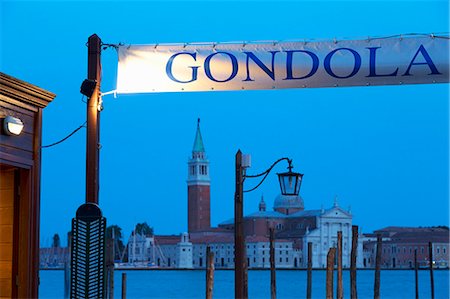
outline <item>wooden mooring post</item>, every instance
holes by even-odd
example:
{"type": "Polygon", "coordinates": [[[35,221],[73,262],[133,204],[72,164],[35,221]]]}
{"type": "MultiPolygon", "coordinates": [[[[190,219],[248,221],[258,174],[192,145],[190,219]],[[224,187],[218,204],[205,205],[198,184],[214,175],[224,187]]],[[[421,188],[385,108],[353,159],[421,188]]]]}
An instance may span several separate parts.
{"type": "Polygon", "coordinates": [[[207,255],[207,259],[206,280],[206,299],[212,299],[214,282],[214,269],[215,271],[214,264],[214,254],[215,253],[210,250],[210,246],[207,246],[206,255],[207,255]]]}
{"type": "Polygon", "coordinates": [[[377,236],[376,261],[375,273],[374,292],[374,299],[379,299],[380,297],[380,277],[381,259],[382,239],[382,237],[379,233],[377,236]]]}
{"type": "Polygon", "coordinates": [[[433,249],[432,242],[429,242],[429,260],[430,278],[431,295],[431,299],[433,299],[435,298],[434,289],[434,283],[433,266],[433,249]]]}
{"type": "Polygon", "coordinates": [[[127,275],[126,273],[122,273],[122,299],[126,299],[126,289],[127,279],[127,275]]]}
{"type": "Polygon", "coordinates": [[[350,280],[350,298],[353,299],[357,299],[357,286],[356,282],[357,272],[357,258],[358,236],[358,226],[353,225],[352,228],[352,245],[351,249],[350,280]]]}
{"type": "Polygon", "coordinates": [[[106,252],[106,256],[107,286],[107,298],[109,299],[113,299],[114,297],[114,239],[110,239],[108,240],[107,241],[106,252]]]}
{"type": "Polygon", "coordinates": [[[275,258],[274,237],[274,228],[269,228],[270,251],[270,274],[271,282],[270,280],[271,299],[276,299],[276,281],[275,262],[275,258]]]}
{"type": "Polygon", "coordinates": [[[308,247],[307,274],[307,294],[306,298],[309,299],[311,299],[312,291],[312,242],[308,242],[308,247]]]}
{"type": "Polygon", "coordinates": [[[333,299],[333,276],[335,259],[336,249],[335,247],[329,249],[327,256],[327,260],[326,281],[326,298],[329,299],[333,299]]]}
{"type": "Polygon", "coordinates": [[[338,231],[337,234],[337,279],[336,298],[339,299],[343,299],[343,289],[342,268],[342,231],[338,231]]]}
{"type": "Polygon", "coordinates": [[[414,260],[415,278],[415,298],[418,299],[419,297],[419,288],[418,271],[417,253],[417,249],[415,249],[414,252],[414,260]]]}

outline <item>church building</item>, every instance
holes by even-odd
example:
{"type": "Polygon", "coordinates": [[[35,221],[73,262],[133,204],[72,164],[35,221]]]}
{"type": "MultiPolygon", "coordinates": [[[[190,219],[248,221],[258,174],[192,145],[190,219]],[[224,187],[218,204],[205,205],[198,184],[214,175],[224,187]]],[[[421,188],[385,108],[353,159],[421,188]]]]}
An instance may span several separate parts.
{"type": "MultiPolygon", "coordinates": [[[[278,195],[273,202],[273,210],[268,210],[266,201],[262,197],[256,212],[244,216],[244,223],[247,251],[247,263],[250,268],[269,268],[269,228],[275,228],[275,259],[277,268],[305,268],[307,264],[307,242],[313,242],[313,256],[312,260],[314,268],[326,268],[326,258],[329,248],[337,246],[337,232],[342,231],[343,249],[343,267],[349,267],[352,235],[352,211],[342,209],[339,205],[336,198],[333,205],[326,209],[305,210],[303,197],[299,196],[278,195]]],[[[148,257],[149,262],[160,267],[183,268],[204,268],[206,264],[206,247],[210,246],[215,255],[215,268],[234,268],[234,219],[230,219],[221,223],[216,227],[211,227],[210,218],[210,169],[200,129],[200,120],[198,120],[191,156],[188,161],[187,187],[188,191],[188,220],[187,233],[169,236],[155,236],[154,241],[151,245],[158,248],[146,251],[159,253],[148,257]]],[[[358,246],[358,253],[357,266],[362,267],[362,241],[358,246]]]]}

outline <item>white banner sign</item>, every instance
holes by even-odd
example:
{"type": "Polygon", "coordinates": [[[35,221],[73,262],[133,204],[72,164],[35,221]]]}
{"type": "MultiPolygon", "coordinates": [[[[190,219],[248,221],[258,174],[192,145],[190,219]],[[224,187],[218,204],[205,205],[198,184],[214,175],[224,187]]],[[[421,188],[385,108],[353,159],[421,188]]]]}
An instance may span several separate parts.
{"type": "Polygon", "coordinates": [[[295,42],[231,44],[145,45],[119,46],[118,51],[119,56],[117,86],[117,93],[136,93],[159,92],[227,90],[298,88],[348,86],[442,83],[449,83],[449,37],[420,36],[420,37],[388,38],[381,39],[316,42],[295,42]]]}

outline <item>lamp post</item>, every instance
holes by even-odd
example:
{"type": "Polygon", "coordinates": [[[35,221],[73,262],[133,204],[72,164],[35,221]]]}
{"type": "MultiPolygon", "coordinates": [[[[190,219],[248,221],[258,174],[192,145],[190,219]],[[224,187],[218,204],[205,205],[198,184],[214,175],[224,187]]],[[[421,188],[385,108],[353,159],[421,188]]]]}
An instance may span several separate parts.
{"type": "Polygon", "coordinates": [[[248,285],[246,251],[244,226],[243,207],[243,193],[252,191],[258,188],[264,181],[275,165],[284,160],[288,162],[288,171],[283,173],[277,173],[279,180],[282,195],[298,195],[302,180],[303,174],[292,172],[292,160],[285,157],[277,160],[265,171],[256,175],[246,175],[246,168],[250,167],[250,155],[243,155],[241,151],[237,150],[235,162],[235,172],[236,176],[235,185],[235,215],[234,219],[235,237],[235,298],[239,299],[244,298],[248,298],[248,285]],[[257,178],[262,177],[261,181],[254,187],[248,190],[243,190],[244,180],[247,178],[257,178]]]}

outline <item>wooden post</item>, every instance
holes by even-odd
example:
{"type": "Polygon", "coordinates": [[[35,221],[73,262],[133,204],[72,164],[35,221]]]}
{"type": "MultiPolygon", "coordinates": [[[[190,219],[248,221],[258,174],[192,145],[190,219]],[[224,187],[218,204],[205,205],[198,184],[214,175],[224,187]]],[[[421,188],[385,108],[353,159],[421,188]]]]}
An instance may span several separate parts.
{"type": "Polygon", "coordinates": [[[430,267],[429,265],[430,273],[430,279],[431,295],[431,299],[433,299],[435,298],[434,289],[434,283],[433,266],[433,249],[432,242],[429,242],[429,261],[430,267]]]}
{"type": "Polygon", "coordinates": [[[308,248],[307,255],[308,253],[307,260],[307,294],[306,298],[309,299],[311,299],[312,291],[312,242],[308,242],[308,248]]]}
{"type": "Polygon", "coordinates": [[[127,279],[127,275],[126,273],[122,273],[122,299],[126,299],[126,289],[127,279]]]}
{"type": "Polygon", "coordinates": [[[271,289],[270,287],[271,293],[271,299],[276,299],[276,276],[275,267],[276,269],[275,262],[275,258],[274,237],[274,228],[272,227],[270,228],[269,229],[270,251],[270,267],[271,289]]]}
{"type": "Polygon", "coordinates": [[[100,115],[99,110],[101,75],[101,39],[96,34],[89,36],[88,43],[88,80],[95,80],[97,83],[95,89],[91,97],[88,98],[87,103],[87,132],[86,155],[86,202],[99,203],[99,155],[100,115]]]}
{"type": "Polygon", "coordinates": [[[111,239],[107,240],[106,252],[106,256],[107,282],[107,298],[112,299],[114,298],[114,245],[114,239],[111,239]]]}
{"type": "Polygon", "coordinates": [[[419,288],[418,271],[417,253],[417,249],[415,249],[414,252],[414,260],[415,278],[415,298],[418,299],[419,297],[419,288]]]}
{"type": "Polygon", "coordinates": [[[343,291],[342,270],[342,231],[338,231],[337,234],[337,281],[336,298],[339,299],[343,299],[343,291]]]}
{"type": "Polygon", "coordinates": [[[377,236],[376,261],[375,275],[374,290],[374,299],[379,299],[380,297],[380,277],[381,259],[382,239],[382,237],[379,233],[377,236]]]}
{"type": "Polygon", "coordinates": [[[244,230],[243,207],[243,176],[242,157],[242,153],[239,149],[235,157],[235,173],[236,177],[235,184],[235,299],[248,298],[247,286],[246,269],[247,265],[246,260],[246,252],[244,230]]]}
{"type": "Polygon", "coordinates": [[[352,242],[351,255],[350,276],[350,291],[351,293],[350,298],[353,299],[357,299],[357,286],[356,282],[357,266],[357,258],[358,236],[358,226],[353,225],[352,228],[352,242]]]}
{"type": "Polygon", "coordinates": [[[336,249],[335,247],[329,249],[327,256],[327,260],[326,281],[326,298],[328,299],[332,299],[333,297],[333,276],[335,259],[336,249]]]}
{"type": "Polygon", "coordinates": [[[210,251],[210,247],[208,245],[207,248],[207,260],[206,281],[206,299],[212,299],[214,282],[214,269],[215,271],[214,264],[214,252],[210,251]]]}
{"type": "Polygon", "coordinates": [[[70,250],[71,250],[72,237],[72,233],[71,231],[67,234],[68,246],[68,258],[65,260],[64,265],[64,298],[69,298],[70,294],[70,258],[71,254],[70,250]]]}

